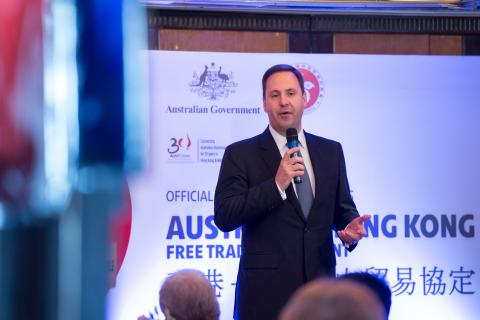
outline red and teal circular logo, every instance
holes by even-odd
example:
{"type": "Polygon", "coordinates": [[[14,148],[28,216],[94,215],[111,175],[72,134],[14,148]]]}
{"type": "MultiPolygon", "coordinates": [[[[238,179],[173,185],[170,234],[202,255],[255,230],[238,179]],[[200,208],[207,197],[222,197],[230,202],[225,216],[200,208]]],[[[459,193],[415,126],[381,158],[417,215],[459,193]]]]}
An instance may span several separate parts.
{"type": "Polygon", "coordinates": [[[294,65],[299,71],[302,75],[304,79],[304,85],[306,97],[305,113],[306,112],[308,113],[313,111],[318,108],[320,104],[323,99],[325,92],[325,87],[323,79],[318,71],[311,66],[307,64],[303,63],[298,63],[294,65]]]}

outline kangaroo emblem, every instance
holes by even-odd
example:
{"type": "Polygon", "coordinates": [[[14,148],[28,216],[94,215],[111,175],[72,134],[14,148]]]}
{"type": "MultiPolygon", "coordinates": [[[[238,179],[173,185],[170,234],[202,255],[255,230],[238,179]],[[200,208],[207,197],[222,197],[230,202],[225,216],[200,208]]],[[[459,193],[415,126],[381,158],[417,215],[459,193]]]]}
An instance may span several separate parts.
{"type": "Polygon", "coordinates": [[[205,85],[205,81],[208,73],[208,67],[209,66],[205,65],[205,68],[202,74],[200,75],[199,82],[197,85],[198,86],[203,86],[205,85]]]}

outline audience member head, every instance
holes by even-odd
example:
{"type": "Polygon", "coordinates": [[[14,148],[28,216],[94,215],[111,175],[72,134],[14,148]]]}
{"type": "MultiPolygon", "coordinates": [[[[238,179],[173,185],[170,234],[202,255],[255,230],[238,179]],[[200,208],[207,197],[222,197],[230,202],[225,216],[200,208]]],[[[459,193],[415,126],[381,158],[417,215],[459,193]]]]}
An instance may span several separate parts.
{"type": "Polygon", "coordinates": [[[318,279],[308,283],[300,288],[291,298],[280,314],[280,320],[384,320],[384,315],[383,308],[375,295],[369,288],[365,286],[350,280],[345,280],[341,281],[325,279],[318,279]]]}
{"type": "Polygon", "coordinates": [[[379,277],[376,275],[366,272],[356,272],[344,274],[339,277],[340,280],[347,279],[352,280],[360,283],[370,288],[377,296],[382,303],[384,307],[385,313],[385,317],[387,320],[390,312],[391,304],[391,290],[389,286],[384,279],[379,277]]]}
{"type": "Polygon", "coordinates": [[[166,278],[159,292],[160,308],[168,320],[172,319],[179,320],[217,320],[220,314],[218,302],[215,293],[214,289],[206,277],[200,271],[185,269],[176,272],[166,278]]]}

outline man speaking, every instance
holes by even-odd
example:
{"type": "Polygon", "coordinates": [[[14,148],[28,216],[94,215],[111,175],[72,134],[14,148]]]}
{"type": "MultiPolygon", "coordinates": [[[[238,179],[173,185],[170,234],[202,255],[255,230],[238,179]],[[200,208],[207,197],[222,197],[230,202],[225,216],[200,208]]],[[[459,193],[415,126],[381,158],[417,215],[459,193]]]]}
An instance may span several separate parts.
{"type": "Polygon", "coordinates": [[[300,72],[291,65],[274,65],[266,71],[262,79],[264,111],[268,114],[269,126],[263,133],[252,138],[232,144],[225,149],[214,199],[214,219],[219,229],[226,232],[242,227],[242,249],[236,286],[234,318],[241,320],[276,320],[279,312],[293,292],[303,284],[319,276],[335,276],[335,257],[332,230],[336,230],[338,235],[351,252],[365,233],[363,222],[371,217],[367,215],[360,217],[350,194],[343,152],[339,143],[304,132],[301,121],[306,101],[303,78],[300,72]]]}

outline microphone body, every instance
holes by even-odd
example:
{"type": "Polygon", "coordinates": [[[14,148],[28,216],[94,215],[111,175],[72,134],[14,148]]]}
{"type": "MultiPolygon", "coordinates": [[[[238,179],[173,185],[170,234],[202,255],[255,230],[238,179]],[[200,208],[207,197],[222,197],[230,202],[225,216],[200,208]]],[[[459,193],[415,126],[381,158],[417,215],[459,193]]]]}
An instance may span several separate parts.
{"type": "MultiPolygon", "coordinates": [[[[294,128],[288,128],[286,132],[287,141],[287,145],[289,149],[300,146],[299,145],[297,130],[294,128]]],[[[297,184],[302,183],[302,178],[301,176],[297,176],[293,179],[295,184],[297,184]]],[[[291,157],[302,157],[300,151],[292,154],[291,157]]]]}

